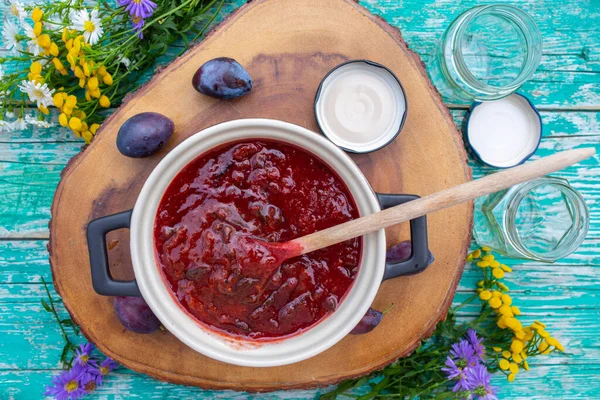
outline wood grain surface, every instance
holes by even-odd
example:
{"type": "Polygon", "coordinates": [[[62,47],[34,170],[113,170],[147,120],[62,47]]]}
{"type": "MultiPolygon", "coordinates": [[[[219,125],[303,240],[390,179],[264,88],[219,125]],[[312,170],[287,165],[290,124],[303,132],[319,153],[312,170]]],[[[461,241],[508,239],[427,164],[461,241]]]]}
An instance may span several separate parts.
{"type": "MultiPolygon", "coordinates": [[[[345,378],[358,376],[379,368],[412,351],[446,314],[462,271],[471,233],[472,205],[464,204],[449,211],[437,213],[429,219],[430,247],[437,261],[422,274],[386,281],[382,286],[374,306],[381,308],[392,303],[397,304],[376,331],[369,335],[349,336],[329,350],[304,362],[278,368],[251,368],[228,365],[205,357],[188,348],[168,333],[141,335],[124,332],[112,309],[112,299],[95,294],[91,289],[85,230],[87,223],[92,219],[131,208],[145,179],[155,165],[168,150],[189,136],[218,122],[247,117],[279,118],[317,131],[313,110],[313,101],[319,81],[333,66],[350,59],[369,59],[390,67],[404,84],[408,105],[407,120],[399,138],[383,150],[354,158],[377,191],[425,195],[470,180],[463,143],[448,111],[428,81],[425,70],[418,57],[408,50],[398,31],[350,0],[319,1],[269,0],[250,3],[231,16],[199,45],[175,61],[129,98],[104,124],[92,144],[80,155],[70,160],[55,195],[50,226],[50,258],[56,288],[73,318],[81,327],[85,335],[105,353],[130,368],[167,381],[210,388],[227,388],[257,391],[307,387],[335,383],[345,378]],[[161,112],[176,123],[176,133],[163,151],[144,160],[125,158],[115,148],[116,135],[124,120],[142,111],[161,112]],[[191,86],[190,80],[197,68],[206,61],[217,56],[231,56],[245,66],[254,79],[252,94],[231,102],[218,101],[198,94],[191,86]],[[260,21],[267,21],[274,35],[266,34],[260,21]],[[354,36],[355,29],[362,31],[360,39],[354,36]]],[[[131,273],[127,231],[112,237],[118,244],[109,252],[114,275],[124,277],[131,273]]],[[[407,238],[407,225],[389,230],[387,238],[390,245],[407,238]]]]}
{"type": "MultiPolygon", "coordinates": [[[[44,388],[59,371],[63,342],[57,325],[39,302],[46,296],[40,279],[52,280],[46,248],[52,198],[62,170],[69,159],[80,151],[83,143],[64,128],[57,126],[49,129],[32,129],[0,134],[0,269],[0,397],[11,399],[40,399],[44,388]]],[[[600,205],[600,163],[597,155],[593,160],[553,175],[568,179],[583,195],[590,208],[591,223],[588,238],[576,253],[553,264],[502,259],[515,270],[506,280],[527,324],[538,318],[548,324],[548,329],[566,345],[568,352],[532,360],[530,372],[520,374],[514,383],[508,383],[502,374],[496,374],[491,382],[499,388],[499,398],[545,400],[549,398],[597,398],[600,393],[600,350],[595,333],[600,327],[600,205]]],[[[600,148],[600,11],[595,0],[538,0],[518,3],[537,22],[543,35],[544,51],[541,64],[533,78],[521,89],[541,111],[544,133],[541,147],[534,157],[551,154],[556,150],[590,146],[600,148]]],[[[403,37],[430,67],[435,46],[447,26],[461,12],[475,5],[493,2],[485,0],[417,0],[413,1],[381,0],[361,0],[361,4],[402,30],[403,37]]],[[[209,399],[218,398],[255,399],[311,399],[329,389],[282,391],[261,395],[227,391],[205,391],[198,388],[169,384],[126,369],[110,374],[92,398],[113,399],[209,399]]],[[[467,264],[454,301],[456,305],[471,295],[481,275],[478,267],[467,264]]],[[[451,98],[444,98],[458,127],[462,127],[468,105],[451,98]]],[[[475,177],[494,171],[470,159],[475,177]]],[[[478,311],[471,306],[458,312],[461,322],[471,317],[478,311]]],[[[225,6],[222,15],[243,4],[245,0],[234,0],[225,6]]],[[[57,306],[62,317],[68,316],[60,300],[57,306]]],[[[6,6],[0,2],[0,16],[6,15],[6,6]]]]}

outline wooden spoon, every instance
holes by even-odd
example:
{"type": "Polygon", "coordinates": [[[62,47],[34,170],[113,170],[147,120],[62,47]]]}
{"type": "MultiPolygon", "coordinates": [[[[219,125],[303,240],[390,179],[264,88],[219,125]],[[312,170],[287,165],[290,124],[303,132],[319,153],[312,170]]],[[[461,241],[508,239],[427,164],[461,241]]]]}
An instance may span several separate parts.
{"type": "Polygon", "coordinates": [[[285,260],[304,254],[372,232],[416,218],[429,213],[453,206],[554,172],[593,156],[595,152],[595,148],[583,148],[556,153],[550,156],[474,180],[370,215],[353,220],[283,243],[269,243],[252,239],[261,249],[269,251],[274,258],[274,262],[270,267],[277,267],[285,260]]]}

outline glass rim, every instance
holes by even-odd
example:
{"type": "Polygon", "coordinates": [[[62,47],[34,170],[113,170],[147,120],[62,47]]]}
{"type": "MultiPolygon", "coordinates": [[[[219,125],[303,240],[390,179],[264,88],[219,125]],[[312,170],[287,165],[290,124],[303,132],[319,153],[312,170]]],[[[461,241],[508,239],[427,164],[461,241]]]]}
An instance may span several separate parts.
{"type": "Polygon", "coordinates": [[[589,210],[582,195],[574,188],[570,184],[566,179],[557,177],[546,176],[525,183],[514,192],[507,206],[507,217],[505,221],[505,225],[506,237],[510,243],[517,251],[530,258],[546,262],[553,262],[557,259],[567,256],[577,249],[581,244],[587,235],[589,228],[589,210]],[[576,214],[578,217],[570,229],[568,240],[564,244],[561,251],[554,250],[546,253],[539,253],[531,250],[523,245],[519,234],[514,224],[519,206],[528,193],[537,188],[544,185],[549,185],[554,186],[564,194],[575,209],[576,214]]]}
{"type": "Polygon", "coordinates": [[[534,72],[539,64],[541,57],[541,51],[538,52],[534,51],[535,43],[542,43],[541,34],[535,22],[526,12],[515,6],[507,4],[493,4],[476,7],[466,11],[463,15],[470,12],[463,20],[458,21],[458,26],[454,35],[452,46],[454,50],[456,58],[456,66],[467,82],[475,89],[488,95],[499,94],[500,98],[512,93],[525,83],[534,72]],[[494,11],[501,11],[505,17],[518,27],[526,42],[527,51],[525,60],[521,68],[519,75],[510,83],[502,86],[495,86],[485,83],[474,76],[466,65],[459,42],[463,37],[467,28],[474,19],[480,16],[494,11]]]}

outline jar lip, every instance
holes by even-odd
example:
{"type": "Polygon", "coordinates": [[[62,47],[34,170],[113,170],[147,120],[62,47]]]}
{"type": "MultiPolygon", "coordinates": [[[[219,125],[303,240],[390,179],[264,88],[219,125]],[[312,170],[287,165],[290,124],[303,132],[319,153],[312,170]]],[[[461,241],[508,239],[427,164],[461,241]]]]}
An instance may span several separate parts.
{"type": "MultiPolygon", "coordinates": [[[[476,7],[472,9],[472,13],[468,15],[461,21],[453,38],[453,48],[456,52],[456,66],[464,76],[465,80],[477,90],[488,93],[494,93],[500,91],[509,91],[512,93],[525,83],[530,76],[532,68],[537,68],[542,53],[531,56],[535,41],[541,43],[541,34],[534,20],[525,12],[519,8],[508,4],[492,4],[476,7]],[[520,30],[525,40],[528,51],[520,73],[512,82],[503,86],[494,86],[484,83],[475,77],[466,65],[459,42],[465,34],[465,30],[474,19],[482,15],[496,10],[505,12],[504,16],[510,19],[520,30]]],[[[505,97],[505,93],[500,97],[505,97]]]]}
{"type": "MultiPolygon", "coordinates": [[[[539,186],[546,185],[551,185],[558,186],[560,191],[565,194],[572,204],[576,207],[581,218],[578,218],[576,223],[579,233],[573,235],[572,234],[567,247],[576,246],[571,252],[577,248],[585,238],[589,229],[589,210],[582,195],[578,191],[574,189],[566,179],[557,177],[547,176],[525,183],[515,191],[507,206],[508,215],[505,221],[515,221],[518,207],[528,193],[539,186]]],[[[514,229],[509,229],[505,225],[505,230],[509,241],[519,252],[531,258],[538,259],[542,261],[551,262],[570,253],[562,254],[558,257],[546,257],[542,254],[530,251],[529,249],[522,245],[518,232],[514,229]]]]}

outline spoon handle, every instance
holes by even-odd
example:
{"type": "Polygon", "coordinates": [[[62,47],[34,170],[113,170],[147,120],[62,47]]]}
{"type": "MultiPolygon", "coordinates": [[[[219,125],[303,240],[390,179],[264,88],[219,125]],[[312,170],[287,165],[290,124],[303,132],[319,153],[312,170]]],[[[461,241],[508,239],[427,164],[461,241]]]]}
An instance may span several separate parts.
{"type": "Polygon", "coordinates": [[[559,170],[593,156],[595,152],[595,148],[582,148],[557,153],[531,162],[452,187],[430,195],[363,217],[290,241],[301,249],[301,255],[372,232],[398,224],[432,212],[447,208],[539,177],[559,170]]]}

